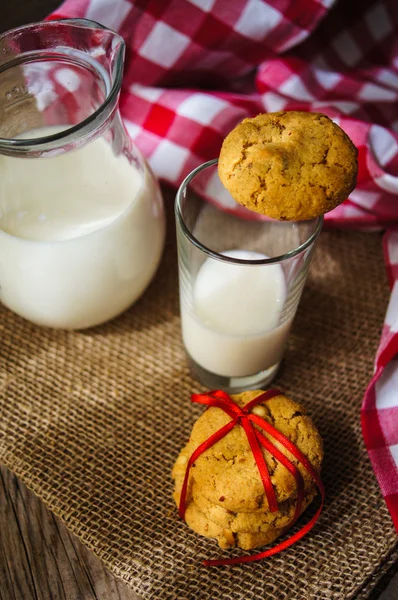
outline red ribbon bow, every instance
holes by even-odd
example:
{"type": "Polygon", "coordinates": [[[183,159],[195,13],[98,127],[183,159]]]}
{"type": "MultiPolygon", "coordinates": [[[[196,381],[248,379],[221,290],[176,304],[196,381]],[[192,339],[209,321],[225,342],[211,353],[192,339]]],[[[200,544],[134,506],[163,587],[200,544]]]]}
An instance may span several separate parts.
{"type": "Polygon", "coordinates": [[[311,530],[320,516],[324,503],[325,496],[324,487],[319,476],[309,461],[295,445],[284,435],[269,423],[258,415],[251,412],[254,407],[259,404],[281,394],[280,390],[272,389],[261,394],[249,402],[242,408],[236,404],[228,394],[220,390],[213,391],[208,394],[193,394],[191,398],[192,402],[203,404],[209,407],[217,407],[223,410],[231,417],[231,421],[222,427],[196,448],[189,459],[180,496],[179,511],[180,517],[184,519],[186,507],[186,498],[190,469],[199,456],[230,432],[237,425],[242,426],[247,436],[264,488],[270,509],[273,513],[278,510],[278,505],[268,469],[261,448],[266,450],[290,472],[295,479],[297,487],[297,498],[295,512],[289,527],[293,525],[300,515],[304,497],[304,484],[302,476],[296,465],[289,460],[254,424],[285,447],[304,467],[319,488],[321,495],[321,504],[316,513],[302,528],[287,539],[268,550],[252,555],[220,560],[205,560],[203,565],[208,566],[230,565],[256,561],[273,555],[289,547],[299,540],[311,530]]]}

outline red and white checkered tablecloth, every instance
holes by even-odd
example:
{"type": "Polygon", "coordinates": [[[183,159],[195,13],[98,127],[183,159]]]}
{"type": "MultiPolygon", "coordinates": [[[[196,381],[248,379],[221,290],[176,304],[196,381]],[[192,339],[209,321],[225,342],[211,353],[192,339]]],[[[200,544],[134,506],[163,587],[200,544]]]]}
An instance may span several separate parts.
{"type": "MultiPolygon", "coordinates": [[[[95,0],[66,0],[51,18],[72,17],[90,18],[118,31],[128,44],[120,107],[128,132],[145,155],[158,178],[177,186],[192,169],[204,161],[217,156],[224,136],[243,118],[262,112],[296,109],[322,112],[330,116],[347,132],[359,149],[359,174],[357,188],[344,203],[326,216],[326,222],[332,226],[373,230],[384,229],[384,251],[392,293],[375,362],[375,372],[366,392],[361,413],[364,438],[381,489],[398,531],[398,101],[398,0],[341,0],[335,4],[332,0],[95,0]]],[[[242,211],[226,197],[225,209],[242,211]]]]}

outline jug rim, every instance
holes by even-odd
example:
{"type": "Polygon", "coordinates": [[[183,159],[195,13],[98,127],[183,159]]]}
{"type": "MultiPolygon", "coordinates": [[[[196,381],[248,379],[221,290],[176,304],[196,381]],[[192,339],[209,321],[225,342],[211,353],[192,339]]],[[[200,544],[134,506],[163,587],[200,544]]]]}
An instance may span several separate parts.
{"type": "MultiPolygon", "coordinates": [[[[118,47],[115,53],[115,62],[112,69],[104,76],[106,69],[87,54],[85,56],[85,63],[91,65],[101,77],[105,85],[106,96],[100,106],[78,123],[69,126],[56,133],[42,137],[26,138],[0,137],[0,154],[27,156],[37,156],[57,149],[61,140],[63,145],[71,142],[75,142],[82,137],[85,137],[93,131],[93,124],[100,134],[103,125],[117,106],[117,102],[121,87],[123,72],[125,48],[125,43],[121,35],[113,30],[91,19],[79,18],[63,18],[34,22],[11,29],[0,34],[0,51],[2,41],[6,38],[41,28],[69,27],[85,29],[100,30],[107,32],[118,42],[118,47]]],[[[24,60],[21,52],[20,63],[34,62],[36,53],[39,57],[41,52],[45,53],[42,57],[51,53],[56,54],[56,45],[53,50],[43,49],[38,48],[32,52],[28,51],[24,60]]],[[[7,70],[7,65],[18,64],[15,60],[0,62],[0,77],[2,72],[7,70]]]]}

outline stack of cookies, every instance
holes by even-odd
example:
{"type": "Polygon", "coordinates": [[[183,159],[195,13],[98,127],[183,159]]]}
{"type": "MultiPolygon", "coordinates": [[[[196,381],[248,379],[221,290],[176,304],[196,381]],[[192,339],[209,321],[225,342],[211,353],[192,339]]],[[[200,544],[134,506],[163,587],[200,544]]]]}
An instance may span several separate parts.
{"type": "MultiPolygon", "coordinates": [[[[271,543],[286,530],[294,517],[297,495],[297,483],[289,471],[266,450],[262,449],[278,504],[278,511],[271,512],[257,465],[244,430],[237,424],[228,434],[199,456],[190,470],[186,500],[185,520],[191,529],[204,536],[217,539],[220,547],[224,549],[236,546],[248,550],[271,543]]],[[[253,412],[260,416],[293,442],[308,459],[315,471],[319,473],[323,456],[322,440],[313,422],[302,406],[281,394],[254,406],[253,412]]],[[[195,423],[188,443],[181,451],[174,466],[172,474],[175,483],[174,498],[178,507],[189,458],[196,448],[232,419],[220,408],[209,407],[195,423]]],[[[269,435],[265,434],[290,461],[299,469],[304,481],[305,494],[302,511],[308,506],[316,494],[316,485],[307,471],[293,455],[269,435]]],[[[230,397],[241,407],[264,392],[260,391],[248,391],[230,397]]]]}

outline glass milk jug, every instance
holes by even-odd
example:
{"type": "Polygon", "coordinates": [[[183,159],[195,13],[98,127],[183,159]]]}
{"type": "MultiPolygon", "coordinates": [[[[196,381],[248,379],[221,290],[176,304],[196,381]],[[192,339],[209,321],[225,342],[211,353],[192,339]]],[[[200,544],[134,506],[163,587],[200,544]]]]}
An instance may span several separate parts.
{"type": "Polygon", "coordinates": [[[91,327],[111,319],[126,309],[143,293],[157,269],[164,245],[165,225],[162,199],[155,179],[147,164],[124,130],[118,110],[118,102],[123,70],[124,42],[120,36],[94,22],[79,19],[38,23],[16,29],[0,36],[0,301],[19,315],[38,324],[59,328],[76,329],[91,327]]]}

